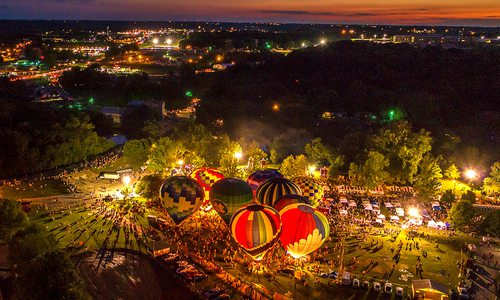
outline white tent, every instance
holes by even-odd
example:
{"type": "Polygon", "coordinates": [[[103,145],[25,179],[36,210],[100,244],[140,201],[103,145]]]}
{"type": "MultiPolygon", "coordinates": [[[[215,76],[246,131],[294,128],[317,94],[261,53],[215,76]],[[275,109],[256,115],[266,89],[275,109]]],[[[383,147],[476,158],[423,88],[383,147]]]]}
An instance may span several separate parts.
{"type": "Polygon", "coordinates": [[[386,219],[385,215],[381,214],[380,213],[377,217],[378,219],[382,219],[385,220],[386,219]]]}
{"type": "Polygon", "coordinates": [[[353,201],[352,200],[349,204],[349,207],[353,207],[356,208],[357,206],[357,204],[353,201]]]}
{"type": "Polygon", "coordinates": [[[367,205],[365,205],[364,208],[365,210],[372,211],[373,209],[371,205],[369,204],[367,205]]]}
{"type": "Polygon", "coordinates": [[[427,227],[432,228],[437,228],[437,223],[435,221],[431,220],[429,222],[428,220],[427,227]]]}
{"type": "Polygon", "coordinates": [[[394,206],[389,202],[385,202],[384,205],[388,208],[393,208],[394,206]]]}
{"type": "Polygon", "coordinates": [[[444,222],[440,221],[439,221],[437,222],[436,223],[437,227],[443,229],[447,228],[446,227],[446,224],[444,222]]]}
{"type": "Polygon", "coordinates": [[[339,211],[340,215],[347,215],[348,214],[347,210],[341,210],[339,211]]]}
{"type": "Polygon", "coordinates": [[[396,209],[396,214],[401,217],[404,217],[404,209],[400,207],[399,207],[397,208],[396,209]]]}
{"type": "Polygon", "coordinates": [[[392,221],[399,221],[400,220],[399,216],[393,215],[390,217],[391,222],[392,221]]]}
{"type": "Polygon", "coordinates": [[[343,204],[348,204],[348,200],[345,198],[340,198],[340,203],[343,204]]]}

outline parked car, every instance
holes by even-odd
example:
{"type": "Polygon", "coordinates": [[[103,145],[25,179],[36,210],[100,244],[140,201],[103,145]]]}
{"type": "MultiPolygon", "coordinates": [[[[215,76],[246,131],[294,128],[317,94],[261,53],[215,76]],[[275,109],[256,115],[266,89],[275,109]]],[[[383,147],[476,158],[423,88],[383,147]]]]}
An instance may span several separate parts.
{"type": "Polygon", "coordinates": [[[373,290],[376,292],[380,292],[382,289],[382,287],[380,283],[378,282],[374,282],[373,285],[373,290]]]}
{"type": "Polygon", "coordinates": [[[395,295],[398,297],[403,297],[404,293],[404,289],[401,287],[396,287],[395,291],[395,295]]]}
{"type": "Polygon", "coordinates": [[[203,293],[206,298],[210,299],[214,299],[223,293],[223,291],[222,289],[218,287],[215,287],[208,290],[207,290],[203,293]]]}
{"type": "Polygon", "coordinates": [[[354,288],[359,288],[360,286],[360,280],[356,278],[354,278],[352,284],[354,288]]]}
{"type": "Polygon", "coordinates": [[[228,293],[224,293],[220,295],[215,299],[218,300],[229,300],[231,299],[230,295],[226,294],[228,293]]]}
{"type": "Polygon", "coordinates": [[[351,281],[351,277],[349,272],[344,272],[342,276],[342,285],[350,285],[351,281]]]}
{"type": "Polygon", "coordinates": [[[387,294],[391,294],[393,290],[392,283],[386,282],[384,285],[384,292],[387,294]]]}
{"type": "Polygon", "coordinates": [[[361,286],[362,288],[369,289],[370,287],[370,282],[365,280],[365,281],[362,282],[361,286]]]}
{"type": "Polygon", "coordinates": [[[338,276],[338,272],[336,271],[332,271],[328,273],[322,273],[320,276],[324,278],[331,278],[336,279],[338,276]]]}

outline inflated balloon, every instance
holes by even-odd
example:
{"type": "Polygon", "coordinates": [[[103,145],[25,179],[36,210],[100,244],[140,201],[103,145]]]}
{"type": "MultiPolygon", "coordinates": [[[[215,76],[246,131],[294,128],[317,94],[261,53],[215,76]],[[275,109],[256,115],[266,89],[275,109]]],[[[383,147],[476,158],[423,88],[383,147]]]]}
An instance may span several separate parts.
{"type": "Polygon", "coordinates": [[[255,193],[259,185],[265,181],[268,180],[276,178],[282,178],[284,177],[278,170],[274,169],[266,169],[264,170],[260,170],[256,171],[249,176],[247,180],[247,182],[255,193]]]}
{"type": "Polygon", "coordinates": [[[196,211],[202,204],[204,197],[204,192],[201,186],[192,178],[185,176],[174,176],[165,180],[160,189],[160,198],[163,205],[172,219],[173,219],[176,224],[180,224],[184,220],[196,211]]]}
{"type": "Polygon", "coordinates": [[[224,175],[218,171],[214,169],[208,168],[200,168],[191,173],[190,177],[191,177],[197,181],[202,187],[205,193],[204,203],[202,204],[206,204],[209,200],[209,193],[213,184],[219,180],[223,179],[224,175]]]}
{"type": "Polygon", "coordinates": [[[243,180],[232,178],[224,178],[213,184],[209,194],[210,194],[210,201],[213,207],[223,220],[228,224],[234,212],[243,206],[251,203],[253,198],[253,194],[249,185],[243,180]]]}
{"type": "Polygon", "coordinates": [[[279,237],[281,230],[280,214],[275,209],[269,206],[257,204],[251,204],[241,208],[234,213],[230,223],[231,234],[233,238],[243,249],[250,256],[256,261],[260,261],[271,247],[275,244],[279,237]]]}
{"type": "Polygon", "coordinates": [[[281,243],[283,247],[292,257],[297,258],[304,256],[318,249],[325,241],[329,235],[330,230],[328,221],[324,214],[316,210],[309,205],[298,203],[286,206],[280,213],[282,224],[282,232],[280,238],[281,243]]]}
{"type": "Polygon", "coordinates": [[[289,194],[284,196],[280,199],[274,204],[274,208],[279,212],[284,208],[289,205],[299,203],[310,204],[309,200],[303,196],[291,194],[289,194]]]}
{"type": "Polygon", "coordinates": [[[307,198],[310,202],[312,206],[316,208],[319,204],[319,202],[324,196],[324,188],[319,182],[312,178],[308,177],[298,177],[291,180],[300,187],[303,196],[307,198]]]}
{"type": "Polygon", "coordinates": [[[299,186],[287,179],[283,178],[275,178],[266,181],[261,184],[258,188],[256,192],[256,198],[257,202],[265,205],[274,206],[275,202],[276,202],[284,196],[290,194],[303,195],[299,187],[299,186]]]}

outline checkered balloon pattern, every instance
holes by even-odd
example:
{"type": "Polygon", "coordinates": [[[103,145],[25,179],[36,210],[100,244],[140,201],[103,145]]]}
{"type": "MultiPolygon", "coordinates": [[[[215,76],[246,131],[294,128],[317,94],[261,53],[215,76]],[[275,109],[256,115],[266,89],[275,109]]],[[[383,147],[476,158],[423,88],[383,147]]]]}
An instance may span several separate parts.
{"type": "Polygon", "coordinates": [[[324,189],[322,185],[314,179],[309,177],[298,177],[291,180],[299,186],[302,191],[302,196],[306,197],[310,202],[312,207],[316,207],[319,205],[319,201],[324,197],[324,189]]]}
{"type": "Polygon", "coordinates": [[[224,178],[224,175],[218,171],[214,169],[208,168],[200,168],[191,173],[191,178],[195,179],[202,187],[205,192],[205,199],[204,204],[208,203],[209,199],[209,193],[213,184],[218,181],[224,178]]]}
{"type": "Polygon", "coordinates": [[[194,179],[184,176],[174,176],[166,179],[160,190],[160,197],[163,205],[172,219],[178,224],[187,218],[201,206],[204,196],[204,192],[202,188],[194,179]]]}

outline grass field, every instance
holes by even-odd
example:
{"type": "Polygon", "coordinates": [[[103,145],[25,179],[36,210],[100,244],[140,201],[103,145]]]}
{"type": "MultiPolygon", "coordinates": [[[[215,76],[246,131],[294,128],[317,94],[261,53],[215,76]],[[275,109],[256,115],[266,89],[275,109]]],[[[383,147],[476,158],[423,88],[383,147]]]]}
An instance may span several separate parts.
{"type": "Polygon", "coordinates": [[[3,198],[15,200],[28,198],[41,197],[52,196],[57,195],[68,194],[67,185],[63,181],[59,180],[47,179],[30,184],[24,183],[20,185],[16,186],[5,186],[0,189],[0,194],[3,198]]]}

